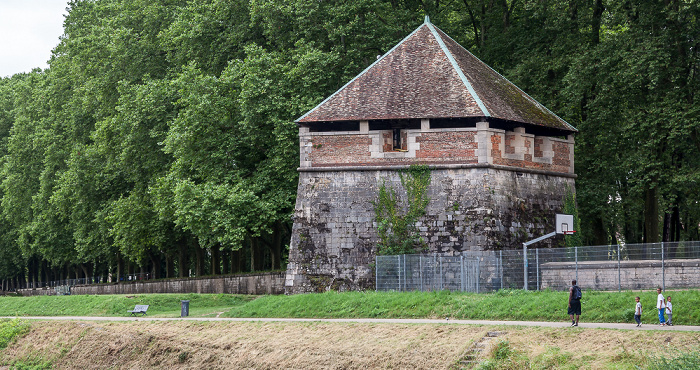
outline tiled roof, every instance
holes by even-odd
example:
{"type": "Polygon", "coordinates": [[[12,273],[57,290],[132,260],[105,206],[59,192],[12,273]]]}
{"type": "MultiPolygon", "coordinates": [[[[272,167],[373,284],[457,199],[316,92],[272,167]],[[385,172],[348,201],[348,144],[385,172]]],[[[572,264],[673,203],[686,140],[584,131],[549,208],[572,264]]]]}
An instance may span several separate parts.
{"type": "Polygon", "coordinates": [[[336,92],[295,122],[302,123],[333,121],[432,118],[489,117],[547,127],[570,132],[578,131],[521,90],[481,61],[435,26],[426,18],[426,22],[419,27],[391,50],[336,92]]]}

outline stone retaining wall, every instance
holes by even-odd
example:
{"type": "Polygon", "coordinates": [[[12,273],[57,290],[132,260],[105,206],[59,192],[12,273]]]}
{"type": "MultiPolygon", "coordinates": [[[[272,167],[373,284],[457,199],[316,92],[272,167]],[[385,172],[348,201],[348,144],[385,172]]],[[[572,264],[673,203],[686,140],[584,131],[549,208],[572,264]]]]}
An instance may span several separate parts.
{"type": "MultiPolygon", "coordinates": [[[[662,261],[657,260],[620,261],[619,272],[617,261],[587,261],[578,263],[578,285],[585,289],[602,290],[617,290],[619,286],[624,290],[654,289],[665,284],[666,289],[695,287],[700,286],[700,259],[672,259],[664,261],[662,271],[662,261]],[[617,283],[620,277],[621,284],[617,283]]],[[[551,262],[540,264],[541,284],[540,289],[552,288],[558,289],[569,284],[576,275],[576,262],[551,262]]]]}
{"type": "MultiPolygon", "coordinates": [[[[195,293],[218,294],[248,294],[252,295],[275,294],[284,294],[284,287],[285,273],[262,273],[260,274],[236,275],[229,276],[162,280],[125,282],[109,284],[79,285],[71,288],[71,294],[75,295],[94,294],[135,294],[158,293],[195,293]]],[[[25,296],[46,295],[55,295],[55,288],[38,288],[36,289],[24,289],[17,291],[25,296]]]]}

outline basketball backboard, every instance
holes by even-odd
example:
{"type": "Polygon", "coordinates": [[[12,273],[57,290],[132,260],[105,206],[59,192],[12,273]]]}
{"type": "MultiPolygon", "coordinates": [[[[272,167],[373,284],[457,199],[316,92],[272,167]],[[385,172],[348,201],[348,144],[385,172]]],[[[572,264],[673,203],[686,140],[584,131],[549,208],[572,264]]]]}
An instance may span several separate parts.
{"type": "Polygon", "coordinates": [[[561,214],[556,214],[555,223],[556,221],[556,234],[571,234],[575,232],[574,227],[574,219],[573,215],[561,214]]]}

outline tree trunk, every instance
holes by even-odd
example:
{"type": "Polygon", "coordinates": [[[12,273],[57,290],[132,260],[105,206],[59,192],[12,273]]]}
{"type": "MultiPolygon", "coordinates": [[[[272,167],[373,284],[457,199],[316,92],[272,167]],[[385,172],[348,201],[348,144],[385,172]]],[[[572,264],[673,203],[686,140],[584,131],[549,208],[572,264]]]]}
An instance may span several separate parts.
{"type": "Polygon", "coordinates": [[[211,274],[214,275],[221,275],[221,269],[220,267],[221,263],[220,254],[221,256],[220,246],[218,245],[214,245],[211,249],[211,274]]]}
{"type": "Polygon", "coordinates": [[[197,277],[203,276],[204,255],[204,251],[201,247],[197,246],[198,247],[195,247],[196,260],[195,273],[197,277]]]}
{"type": "Polygon", "coordinates": [[[230,273],[231,261],[228,257],[230,253],[230,251],[222,251],[221,254],[221,258],[222,264],[221,262],[222,269],[221,274],[226,275],[230,273]]]}
{"type": "Polygon", "coordinates": [[[658,196],[657,187],[645,190],[644,216],[645,228],[644,243],[659,243],[659,224],[658,219],[659,215],[658,202],[658,196]]]}
{"type": "Polygon", "coordinates": [[[151,278],[155,279],[159,279],[163,276],[161,276],[162,271],[161,264],[161,255],[158,253],[152,253],[151,256],[151,262],[153,266],[152,269],[153,276],[151,278]]]}
{"type": "Polygon", "coordinates": [[[174,277],[174,265],[173,256],[171,255],[167,255],[166,258],[166,278],[170,278],[174,277]]]}

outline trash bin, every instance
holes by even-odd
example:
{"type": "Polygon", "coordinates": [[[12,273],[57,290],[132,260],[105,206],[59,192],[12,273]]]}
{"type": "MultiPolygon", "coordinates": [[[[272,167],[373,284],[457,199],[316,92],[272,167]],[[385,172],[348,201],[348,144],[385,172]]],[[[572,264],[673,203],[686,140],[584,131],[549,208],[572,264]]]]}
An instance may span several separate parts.
{"type": "Polygon", "coordinates": [[[189,300],[181,300],[181,317],[185,317],[189,316],[189,300]]]}

